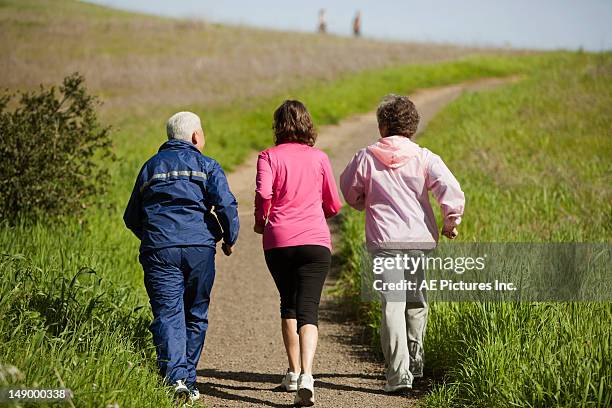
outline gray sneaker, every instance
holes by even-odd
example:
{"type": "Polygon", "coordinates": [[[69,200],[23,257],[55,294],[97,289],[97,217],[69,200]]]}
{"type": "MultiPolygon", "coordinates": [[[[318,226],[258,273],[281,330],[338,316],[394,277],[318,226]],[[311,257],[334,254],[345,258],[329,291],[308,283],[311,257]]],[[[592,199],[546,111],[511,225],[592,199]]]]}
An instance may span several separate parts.
{"type": "Polygon", "coordinates": [[[422,357],[417,358],[413,358],[411,355],[410,360],[410,371],[412,374],[414,378],[422,378],[423,376],[424,362],[422,358],[422,357]]]}
{"type": "Polygon", "coordinates": [[[423,366],[421,365],[417,365],[417,366],[413,368],[411,365],[410,370],[413,376],[413,378],[422,378],[423,376],[423,366]]]}
{"type": "Polygon", "coordinates": [[[384,387],[384,391],[387,393],[395,393],[400,392],[406,390],[412,389],[412,377],[410,376],[403,376],[401,380],[401,381],[396,384],[391,384],[387,382],[384,387]]]}

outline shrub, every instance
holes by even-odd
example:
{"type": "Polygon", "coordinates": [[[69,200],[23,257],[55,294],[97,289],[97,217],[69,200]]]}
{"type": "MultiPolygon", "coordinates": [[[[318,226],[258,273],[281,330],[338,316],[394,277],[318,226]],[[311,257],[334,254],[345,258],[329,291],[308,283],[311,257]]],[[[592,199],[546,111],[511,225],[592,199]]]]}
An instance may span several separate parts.
{"type": "Polygon", "coordinates": [[[79,214],[94,200],[105,192],[109,182],[108,171],[100,165],[102,158],[112,156],[109,128],[99,124],[95,110],[98,100],[87,94],[82,76],[76,73],[65,78],[57,93],[55,85],[46,89],[41,85],[38,92],[24,92],[17,95],[6,93],[0,97],[0,204],[0,216],[13,225],[19,219],[35,219],[55,217],[65,214],[79,214]],[[18,99],[18,103],[11,109],[13,99],[18,99]]]}

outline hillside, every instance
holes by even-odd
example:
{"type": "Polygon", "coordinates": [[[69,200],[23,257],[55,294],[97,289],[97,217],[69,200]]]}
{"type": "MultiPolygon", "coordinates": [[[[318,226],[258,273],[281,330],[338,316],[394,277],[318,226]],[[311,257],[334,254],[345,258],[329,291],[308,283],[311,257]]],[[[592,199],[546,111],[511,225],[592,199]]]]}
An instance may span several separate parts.
{"type": "MultiPolygon", "coordinates": [[[[15,223],[0,222],[0,339],[0,386],[18,385],[72,388],[75,407],[174,407],[158,376],[150,333],[151,313],[138,258],[138,241],[124,226],[122,215],[141,165],[166,139],[164,123],[171,113],[189,108],[202,116],[207,139],[204,153],[218,160],[228,175],[232,190],[238,195],[242,232],[233,257],[217,256],[219,272],[211,312],[209,345],[201,364],[200,383],[207,406],[277,406],[289,396],[270,391],[284,365],[270,356],[282,357],[280,334],[270,337],[268,327],[277,327],[278,308],[273,288],[258,290],[273,283],[264,265],[259,238],[251,232],[254,172],[253,151],[268,148],[272,141],[272,113],[283,98],[299,98],[308,106],[320,136],[316,146],[329,153],[338,171],[357,149],[376,137],[376,126],[355,128],[354,114],[371,112],[386,93],[411,94],[419,89],[436,88],[423,93],[437,95],[443,87],[459,92],[456,84],[473,84],[480,78],[540,75],[530,82],[537,85],[553,66],[574,57],[563,53],[543,53],[517,58],[514,53],[421,44],[395,43],[227,26],[129,13],[69,0],[0,0],[0,87],[12,90],[34,89],[40,84],[59,84],[64,76],[77,70],[85,75],[88,89],[102,98],[101,123],[111,126],[116,160],[99,162],[109,173],[110,187],[97,204],[87,207],[82,217],[68,214],[58,220],[47,216],[39,222],[17,217],[15,223]],[[243,310],[258,310],[258,319],[251,319],[243,310]],[[234,337],[238,351],[222,343],[234,337]],[[350,126],[323,126],[344,122],[350,126]]],[[[331,357],[321,397],[338,402],[321,406],[354,406],[362,398],[366,407],[374,399],[382,400],[378,361],[368,363],[376,370],[368,374],[356,352],[361,336],[353,343],[342,322],[321,341],[321,352],[331,357]],[[346,353],[360,360],[350,360],[336,350],[344,346],[346,353]],[[340,372],[334,362],[342,360],[346,370],[340,372]],[[371,389],[363,386],[365,374],[371,389]]],[[[478,134],[487,137],[490,129],[506,129],[499,124],[513,125],[523,117],[508,109],[510,118],[497,116],[498,107],[511,106],[506,98],[493,104],[484,101],[473,106],[470,99],[462,99],[471,110],[447,117],[447,127],[436,130],[446,138],[438,151],[445,156],[459,145],[468,152],[476,151],[468,133],[460,144],[452,138],[474,128],[462,124],[484,117],[491,120],[478,134]]],[[[600,82],[585,82],[591,93],[550,94],[551,100],[596,102],[603,107],[608,99],[595,99],[600,82]]],[[[515,102],[521,114],[529,113],[530,100],[542,90],[535,87],[515,102]]],[[[430,109],[422,108],[424,121],[444,106],[440,99],[423,97],[430,109]]],[[[548,122],[530,116],[533,129],[546,125],[569,129],[580,122],[548,122]]],[[[34,151],[45,161],[47,152],[34,142],[27,151],[16,137],[19,153],[34,151]]],[[[463,165],[478,167],[489,162],[471,156],[463,165]]],[[[38,177],[40,173],[35,160],[25,160],[27,169],[38,177]]],[[[609,123],[596,121],[597,116],[590,116],[600,135],[609,123]]],[[[59,185],[64,172],[55,172],[47,179],[59,185]]],[[[35,141],[49,136],[44,130],[30,132],[35,141]]],[[[570,73],[583,72],[592,65],[576,65],[570,73]]],[[[507,146],[488,138],[492,149],[507,146]]],[[[503,153],[514,159],[517,145],[503,153]]],[[[595,66],[606,75],[608,63],[595,66]]],[[[494,220],[494,214],[481,212],[482,218],[494,220]]],[[[330,310],[346,309],[346,305],[333,305],[330,310]]],[[[569,144],[566,151],[579,151],[569,144]]]]}
{"type": "Polygon", "coordinates": [[[105,112],[140,112],[147,106],[198,104],[204,106],[223,104],[242,98],[269,96],[303,85],[306,80],[333,80],[346,73],[403,64],[436,62],[490,51],[440,45],[388,42],[299,33],[291,33],[205,23],[201,21],[176,20],[114,10],[95,5],[67,0],[1,0],[0,5],[0,88],[18,89],[35,87],[42,83],[57,83],[67,74],[78,71],[85,75],[89,88],[103,97],[105,112]]]}

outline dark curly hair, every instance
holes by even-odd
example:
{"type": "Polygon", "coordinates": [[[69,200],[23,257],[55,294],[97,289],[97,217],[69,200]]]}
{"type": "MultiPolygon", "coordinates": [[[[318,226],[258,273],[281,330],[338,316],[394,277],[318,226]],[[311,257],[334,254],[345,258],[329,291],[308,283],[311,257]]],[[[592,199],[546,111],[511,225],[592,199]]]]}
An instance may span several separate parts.
{"type": "Polygon", "coordinates": [[[408,97],[394,94],[389,94],[383,98],[377,110],[377,118],[380,131],[382,137],[397,135],[404,136],[410,138],[416,133],[419,122],[419,115],[413,102],[408,97]]]}
{"type": "Polygon", "coordinates": [[[275,144],[278,145],[283,143],[294,142],[306,144],[312,147],[315,143],[317,136],[310,114],[304,104],[296,100],[286,100],[274,111],[274,119],[273,128],[275,136],[275,144]]]}

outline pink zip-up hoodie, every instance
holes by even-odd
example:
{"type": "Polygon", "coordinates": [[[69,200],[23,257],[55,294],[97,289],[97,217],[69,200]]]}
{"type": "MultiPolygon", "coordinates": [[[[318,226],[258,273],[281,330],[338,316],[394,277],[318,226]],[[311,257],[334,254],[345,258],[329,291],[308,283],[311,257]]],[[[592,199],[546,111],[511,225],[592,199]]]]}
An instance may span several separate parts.
{"type": "Polygon", "coordinates": [[[445,227],[452,228],[459,224],[464,211],[465,197],[458,182],[439,156],[402,136],[381,137],[377,143],[361,150],[354,156],[340,176],[340,188],[347,203],[357,210],[366,210],[366,240],[368,249],[435,248],[439,236],[436,221],[427,193],[431,191],[441,207],[445,227]]]}

